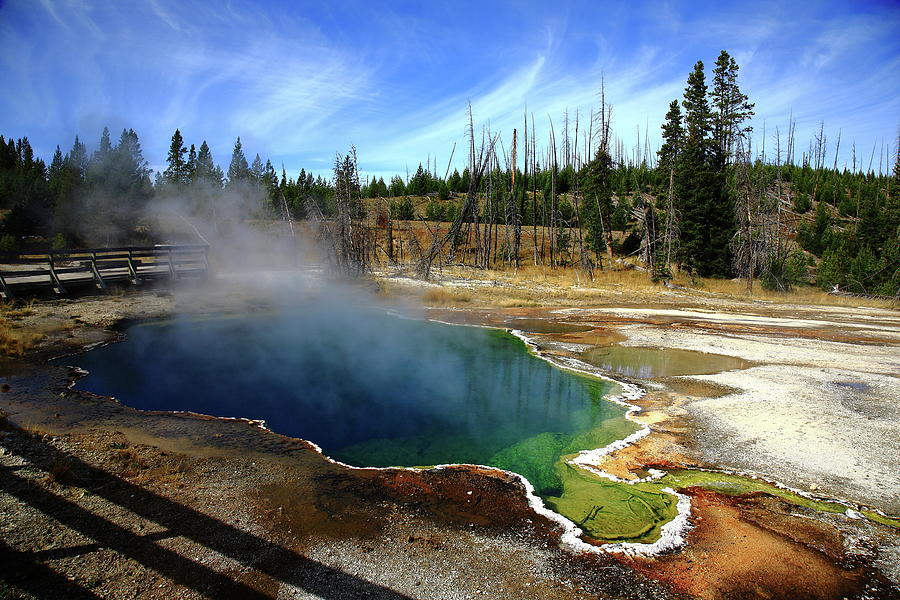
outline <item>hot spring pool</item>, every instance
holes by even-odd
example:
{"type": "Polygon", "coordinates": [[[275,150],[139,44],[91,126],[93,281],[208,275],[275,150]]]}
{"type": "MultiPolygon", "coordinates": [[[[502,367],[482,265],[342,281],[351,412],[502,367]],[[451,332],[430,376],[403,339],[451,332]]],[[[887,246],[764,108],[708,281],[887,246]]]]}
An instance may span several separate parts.
{"type": "Polygon", "coordinates": [[[624,416],[626,409],[603,398],[615,384],[564,371],[529,353],[523,342],[503,330],[441,324],[404,318],[373,309],[337,312],[324,305],[304,306],[288,313],[207,319],[182,319],[131,326],[124,341],[61,360],[90,372],[77,387],[114,397],[126,405],[145,410],[189,411],[217,416],[261,419],[275,432],[316,442],[329,457],[356,466],[426,466],[451,463],[474,463],[502,468],[525,476],[550,506],[579,524],[592,537],[611,540],[646,538],[673,515],[672,497],[654,491],[644,498],[641,489],[601,480],[565,463],[562,458],[582,450],[602,447],[637,430],[624,416]]]}

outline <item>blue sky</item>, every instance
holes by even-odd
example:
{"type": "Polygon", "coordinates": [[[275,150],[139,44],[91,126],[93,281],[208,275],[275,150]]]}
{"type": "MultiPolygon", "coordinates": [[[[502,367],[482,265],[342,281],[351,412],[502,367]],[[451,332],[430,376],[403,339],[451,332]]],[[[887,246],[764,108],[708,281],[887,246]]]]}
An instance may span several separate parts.
{"type": "Polygon", "coordinates": [[[363,174],[403,173],[431,155],[443,173],[455,141],[458,145],[454,164],[464,165],[466,105],[471,100],[476,121],[503,133],[507,146],[514,126],[520,129],[526,105],[541,133],[552,117],[559,136],[564,109],[586,116],[597,103],[601,77],[605,77],[608,102],[614,105],[613,129],[629,149],[648,126],[652,148],[659,147],[659,127],[670,100],[681,96],[688,73],[698,58],[710,68],[721,49],[729,50],[741,67],[739,83],[756,105],[755,144],[760,145],[765,121],[767,153],[772,153],[776,125],[785,133],[791,110],[797,121],[797,147],[802,152],[821,120],[825,123],[831,163],[839,129],[842,137],[839,165],[849,160],[851,142],[856,141],[858,158],[866,167],[874,144],[876,170],[882,143],[892,160],[900,119],[900,5],[896,2],[563,2],[195,2],[184,0],[106,1],[0,0],[0,132],[8,137],[28,136],[39,155],[49,159],[57,143],[66,151],[77,133],[91,148],[106,124],[116,137],[124,126],[136,129],[151,167],[162,166],[173,130],[180,128],[188,144],[208,140],[216,160],[226,169],[235,137],[240,135],[249,159],[257,152],[293,175],[302,167],[327,174],[335,153],[356,144],[363,174]]]}

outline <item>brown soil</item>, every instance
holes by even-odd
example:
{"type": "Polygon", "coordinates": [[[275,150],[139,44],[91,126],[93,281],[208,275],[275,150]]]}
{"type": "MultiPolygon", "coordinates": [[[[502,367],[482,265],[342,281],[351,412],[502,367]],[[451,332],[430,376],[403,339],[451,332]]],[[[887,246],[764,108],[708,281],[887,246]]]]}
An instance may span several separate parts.
{"type": "Polygon", "coordinates": [[[844,568],[838,563],[842,558],[840,536],[834,529],[789,513],[784,506],[773,506],[770,498],[732,498],[700,489],[687,490],[692,496],[695,527],[690,534],[688,546],[683,552],[656,559],[628,559],[624,561],[639,571],[672,584],[674,588],[695,597],[712,600],[754,598],[824,599],[856,597],[866,589],[866,577],[862,568],[844,568]],[[814,546],[824,546],[823,552],[814,546]]]}

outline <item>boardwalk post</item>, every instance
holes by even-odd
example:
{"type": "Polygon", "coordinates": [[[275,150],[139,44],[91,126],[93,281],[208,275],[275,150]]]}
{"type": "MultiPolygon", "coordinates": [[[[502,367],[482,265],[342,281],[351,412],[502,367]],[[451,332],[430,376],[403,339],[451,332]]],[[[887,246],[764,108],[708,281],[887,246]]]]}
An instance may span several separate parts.
{"type": "Polygon", "coordinates": [[[170,270],[170,276],[171,280],[177,280],[177,274],[173,259],[173,255],[171,246],[167,249],[169,272],[170,270]]]}
{"type": "Polygon", "coordinates": [[[209,251],[209,247],[204,245],[203,252],[203,259],[204,273],[204,277],[208,277],[209,273],[209,261],[208,257],[209,251]]]}
{"type": "Polygon", "coordinates": [[[51,282],[53,287],[53,291],[57,294],[61,295],[67,292],[62,285],[58,276],[55,269],[53,254],[49,252],[48,257],[48,261],[50,273],[51,282]]]}
{"type": "Polygon", "coordinates": [[[138,276],[137,271],[133,259],[133,252],[130,248],[127,252],[127,265],[129,273],[130,278],[130,282],[135,285],[140,284],[140,279],[138,276]]]}
{"type": "Polygon", "coordinates": [[[5,299],[10,299],[12,296],[11,290],[7,286],[4,278],[2,272],[0,272],[0,295],[5,299]]]}
{"type": "Polygon", "coordinates": [[[96,252],[92,252],[91,259],[91,268],[94,279],[95,284],[98,289],[106,289],[106,285],[99,272],[97,265],[97,261],[96,252]]]}

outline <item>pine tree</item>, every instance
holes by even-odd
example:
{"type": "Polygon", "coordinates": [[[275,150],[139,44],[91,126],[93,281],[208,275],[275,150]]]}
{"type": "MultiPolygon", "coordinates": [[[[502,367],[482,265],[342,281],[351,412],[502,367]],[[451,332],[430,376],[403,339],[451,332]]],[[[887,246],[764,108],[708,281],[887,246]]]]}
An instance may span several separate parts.
{"type": "Polygon", "coordinates": [[[59,180],[62,174],[64,166],[64,159],[59,145],[57,145],[49,170],[48,176],[51,183],[51,187],[54,187],[52,183],[59,180]]]}
{"type": "Polygon", "coordinates": [[[671,102],[662,127],[663,144],[658,152],[659,168],[665,176],[667,181],[665,206],[666,218],[662,251],[655,254],[653,280],[665,280],[670,278],[669,266],[673,260],[677,242],[678,232],[678,222],[675,197],[675,170],[681,155],[684,139],[681,108],[677,99],[671,102]]]}
{"type": "Polygon", "coordinates": [[[900,195],[900,134],[898,134],[895,162],[893,170],[893,179],[892,194],[896,196],[900,195]]]}
{"type": "Polygon", "coordinates": [[[235,144],[232,155],[227,174],[229,187],[233,187],[240,183],[249,180],[249,165],[243,152],[240,137],[238,137],[235,144]]]}
{"type": "Polygon", "coordinates": [[[187,152],[180,130],[176,129],[171,139],[170,147],[167,158],[167,167],[163,172],[163,177],[165,182],[170,185],[180,186],[189,183],[190,177],[190,163],[184,159],[187,152]]]}
{"type": "Polygon", "coordinates": [[[468,190],[462,189],[462,179],[457,169],[455,169],[449,178],[448,183],[451,191],[459,193],[464,193],[468,190]]]}
{"type": "Polygon", "coordinates": [[[678,100],[674,100],[669,104],[669,109],[665,116],[665,121],[662,127],[662,137],[664,142],[657,153],[658,155],[658,165],[660,169],[667,173],[674,168],[677,162],[682,146],[684,134],[682,123],[682,115],[678,100]]]}
{"type": "Polygon", "coordinates": [[[715,109],[714,120],[714,136],[718,161],[722,164],[726,163],[734,153],[735,146],[740,139],[744,139],[752,131],[752,127],[745,126],[743,122],[754,115],[754,104],[749,102],[748,96],[742,93],[737,83],[737,77],[739,68],[735,60],[726,51],[722,50],[717,60],[714,72],[714,83],[711,95],[715,109]]]}
{"type": "Polygon", "coordinates": [[[66,158],[71,168],[77,171],[79,178],[84,178],[88,164],[87,150],[84,144],[80,141],[78,136],[76,135],[73,145],[66,158]]]}
{"type": "Polygon", "coordinates": [[[422,196],[427,194],[429,190],[429,181],[430,177],[421,164],[420,162],[414,176],[412,177],[407,185],[407,192],[412,195],[422,196]]]}
{"type": "Polygon", "coordinates": [[[108,127],[104,127],[99,144],[98,148],[95,154],[101,161],[107,157],[112,151],[112,146],[108,127]]]}
{"type": "Polygon", "coordinates": [[[197,155],[194,169],[192,175],[192,183],[212,186],[216,188],[221,188],[223,184],[223,177],[220,169],[215,164],[208,145],[204,139],[197,155]]]}
{"type": "Polygon", "coordinates": [[[678,166],[674,187],[680,219],[680,247],[678,253],[679,261],[690,271],[703,276],[727,277],[731,272],[731,256],[729,246],[734,230],[733,211],[728,204],[725,192],[725,176],[717,162],[716,142],[713,138],[713,115],[709,105],[702,61],[698,61],[688,78],[682,105],[685,110],[684,120],[686,128],[683,149],[677,162],[678,166]]]}
{"type": "Polygon", "coordinates": [[[113,194],[114,201],[123,202],[123,209],[118,216],[128,227],[124,227],[119,231],[125,231],[133,226],[137,216],[134,210],[143,208],[144,203],[152,195],[152,189],[149,177],[150,171],[147,161],[143,157],[142,150],[137,133],[132,129],[123,129],[118,143],[111,153],[112,171],[109,181],[108,191],[113,194]]]}
{"type": "Polygon", "coordinates": [[[587,229],[587,239],[588,245],[602,265],[601,257],[602,253],[606,252],[610,261],[612,240],[611,219],[613,211],[611,178],[612,166],[612,159],[606,149],[601,146],[597,151],[593,160],[586,165],[581,174],[581,189],[583,196],[581,222],[587,229]]]}
{"type": "Polygon", "coordinates": [[[191,144],[188,155],[187,162],[187,179],[186,183],[190,183],[193,179],[194,172],[196,168],[197,154],[196,149],[194,144],[191,144]]]}
{"type": "Polygon", "coordinates": [[[258,153],[257,152],[249,170],[249,177],[256,185],[263,185],[265,182],[265,168],[258,153]]]}
{"type": "Polygon", "coordinates": [[[405,195],[407,193],[406,186],[404,183],[402,178],[398,176],[392,176],[389,191],[391,197],[397,197],[405,195]]]}
{"type": "Polygon", "coordinates": [[[86,178],[92,187],[99,188],[103,188],[111,175],[114,165],[113,149],[108,128],[104,127],[97,149],[91,155],[86,164],[86,178]]]}

